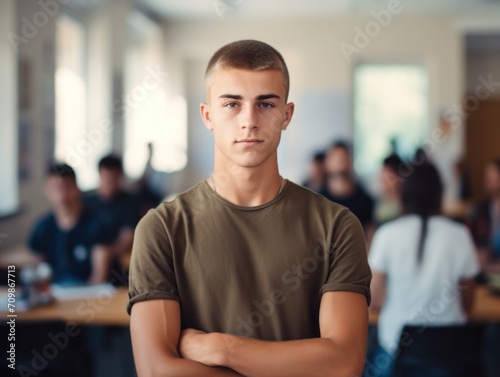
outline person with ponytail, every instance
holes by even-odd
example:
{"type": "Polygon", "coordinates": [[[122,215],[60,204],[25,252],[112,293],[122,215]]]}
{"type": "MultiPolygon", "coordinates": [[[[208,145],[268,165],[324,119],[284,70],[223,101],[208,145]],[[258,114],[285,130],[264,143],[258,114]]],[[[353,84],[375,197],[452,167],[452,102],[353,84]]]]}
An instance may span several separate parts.
{"type": "Polygon", "coordinates": [[[438,172],[433,164],[427,161],[415,167],[413,172],[403,181],[401,189],[401,199],[403,215],[399,218],[383,225],[375,233],[369,253],[369,261],[373,276],[371,285],[372,301],[370,309],[380,310],[378,325],[378,348],[373,358],[366,363],[371,369],[375,368],[381,377],[390,376],[398,348],[402,330],[405,325],[420,325],[424,327],[462,324],[467,321],[467,312],[472,308],[474,289],[474,279],[480,270],[472,238],[467,228],[441,215],[443,185],[438,172]]]}

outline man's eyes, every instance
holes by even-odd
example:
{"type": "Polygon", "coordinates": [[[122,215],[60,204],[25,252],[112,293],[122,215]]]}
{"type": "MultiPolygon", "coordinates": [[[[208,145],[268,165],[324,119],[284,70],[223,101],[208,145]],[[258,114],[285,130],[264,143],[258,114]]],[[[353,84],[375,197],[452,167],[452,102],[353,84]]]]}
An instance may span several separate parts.
{"type": "Polygon", "coordinates": [[[270,109],[276,106],[272,103],[268,102],[261,102],[260,104],[259,102],[259,107],[260,107],[264,109],[270,109]]]}
{"type": "MultiPolygon", "coordinates": [[[[273,103],[269,102],[262,102],[257,105],[257,106],[262,109],[270,109],[276,106],[273,103]]],[[[235,108],[240,107],[240,104],[237,102],[229,102],[224,104],[224,107],[231,108],[235,108]]]]}

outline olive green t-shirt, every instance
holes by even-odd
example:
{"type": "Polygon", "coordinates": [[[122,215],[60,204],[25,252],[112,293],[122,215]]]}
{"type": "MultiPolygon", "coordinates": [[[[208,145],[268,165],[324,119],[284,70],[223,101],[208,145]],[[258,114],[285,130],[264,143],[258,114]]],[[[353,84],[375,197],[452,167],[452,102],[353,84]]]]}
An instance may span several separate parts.
{"type": "Polygon", "coordinates": [[[309,190],[289,181],[272,201],[253,207],[243,207],[232,204],[213,191],[205,180],[170,201],[163,203],[146,214],[136,229],[130,269],[128,314],[136,302],[153,299],[171,299],[180,302],[182,328],[193,328],[207,332],[222,332],[261,339],[278,341],[319,337],[319,311],[321,295],[328,291],[352,291],[365,295],[369,304],[371,272],[368,265],[364,235],[359,221],[349,210],[309,190]]]}

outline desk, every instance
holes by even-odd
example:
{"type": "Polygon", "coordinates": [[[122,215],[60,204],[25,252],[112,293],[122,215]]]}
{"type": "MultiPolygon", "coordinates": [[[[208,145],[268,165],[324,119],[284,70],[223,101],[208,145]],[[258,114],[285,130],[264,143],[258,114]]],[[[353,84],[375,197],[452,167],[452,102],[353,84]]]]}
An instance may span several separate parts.
{"type": "MultiPolygon", "coordinates": [[[[114,296],[100,299],[96,298],[57,302],[49,306],[36,308],[25,312],[17,312],[18,316],[17,321],[40,320],[49,320],[57,319],[76,323],[80,325],[117,325],[128,326],[129,322],[129,317],[125,310],[128,297],[127,288],[119,288],[114,296]]],[[[500,322],[500,297],[491,295],[486,287],[481,286],[476,289],[475,305],[470,317],[471,321],[478,322],[500,322]]],[[[370,312],[370,323],[375,324],[378,319],[378,313],[374,312],[370,312]]],[[[0,315],[1,318],[6,318],[7,312],[1,310],[0,315]]]]}
{"type": "MultiPolygon", "coordinates": [[[[62,320],[66,322],[72,322],[81,325],[96,325],[129,326],[129,317],[125,310],[128,297],[128,292],[126,288],[118,288],[115,294],[111,297],[107,296],[100,298],[91,298],[56,302],[48,306],[40,307],[25,311],[17,311],[17,316],[16,321],[50,320],[62,320]]],[[[5,319],[7,314],[3,309],[0,312],[0,317],[5,319]]]]}
{"type": "MultiPolygon", "coordinates": [[[[469,317],[471,322],[496,322],[500,323],[500,297],[492,295],[487,287],[483,286],[478,286],[476,289],[474,307],[469,317]]],[[[378,312],[370,311],[369,316],[369,322],[372,324],[376,324],[378,320],[378,312]]]]}

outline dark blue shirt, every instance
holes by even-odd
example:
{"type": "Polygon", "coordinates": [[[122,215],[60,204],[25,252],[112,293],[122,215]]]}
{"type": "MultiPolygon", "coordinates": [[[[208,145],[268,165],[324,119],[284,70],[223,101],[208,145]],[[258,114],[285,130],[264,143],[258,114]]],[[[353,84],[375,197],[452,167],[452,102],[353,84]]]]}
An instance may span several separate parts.
{"type": "Polygon", "coordinates": [[[41,218],[35,225],[29,237],[28,243],[31,250],[43,256],[53,270],[53,282],[64,284],[79,284],[86,283],[91,275],[92,270],[91,253],[94,246],[110,244],[112,241],[112,233],[100,222],[90,215],[90,211],[84,210],[76,225],[71,230],[62,230],[57,223],[54,214],[50,213],[41,218]]]}
{"type": "Polygon", "coordinates": [[[102,223],[112,232],[115,240],[123,228],[130,228],[134,229],[139,220],[139,208],[138,201],[134,196],[124,191],[120,191],[115,197],[108,201],[102,200],[95,192],[91,192],[85,195],[84,202],[87,209],[102,223]]]}

